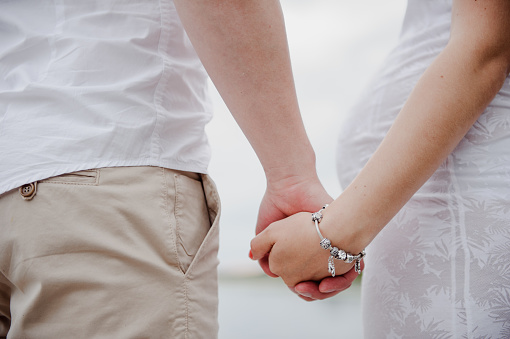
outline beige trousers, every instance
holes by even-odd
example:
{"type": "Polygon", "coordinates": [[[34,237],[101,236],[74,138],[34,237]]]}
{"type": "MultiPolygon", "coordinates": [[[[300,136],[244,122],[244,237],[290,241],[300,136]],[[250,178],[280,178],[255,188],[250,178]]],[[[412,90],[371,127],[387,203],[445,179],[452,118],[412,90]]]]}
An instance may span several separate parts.
{"type": "Polygon", "coordinates": [[[52,178],[38,182],[35,194],[31,200],[25,200],[21,193],[29,198],[31,187],[10,191],[0,196],[0,337],[19,338],[216,338],[218,329],[217,312],[218,221],[220,210],[220,202],[214,185],[208,176],[153,167],[121,167],[83,171],[52,178]]]}

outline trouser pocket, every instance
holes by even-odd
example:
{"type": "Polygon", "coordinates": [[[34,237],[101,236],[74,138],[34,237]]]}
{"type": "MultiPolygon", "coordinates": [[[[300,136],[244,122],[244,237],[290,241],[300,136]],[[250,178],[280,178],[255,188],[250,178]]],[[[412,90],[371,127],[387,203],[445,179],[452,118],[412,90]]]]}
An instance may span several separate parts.
{"type": "Polygon", "coordinates": [[[179,267],[184,274],[188,270],[208,233],[211,227],[211,222],[209,216],[207,201],[203,187],[201,178],[198,174],[194,177],[174,173],[173,178],[175,190],[174,217],[175,219],[175,243],[179,265],[179,267]]]}

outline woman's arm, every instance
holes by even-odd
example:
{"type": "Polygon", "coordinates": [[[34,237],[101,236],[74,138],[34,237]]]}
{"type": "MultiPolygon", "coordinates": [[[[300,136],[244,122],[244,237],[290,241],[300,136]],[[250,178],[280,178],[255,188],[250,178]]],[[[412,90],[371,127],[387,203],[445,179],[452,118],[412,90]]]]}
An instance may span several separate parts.
{"type": "MultiPolygon", "coordinates": [[[[331,240],[333,244],[352,253],[357,253],[367,246],[381,230],[433,173],[453,150],[501,88],[509,72],[510,62],[510,0],[453,0],[451,36],[448,44],[422,76],[380,146],[359,174],[340,196],[324,212],[324,218],[320,225],[323,234],[331,240]]],[[[255,241],[252,246],[253,254],[269,250],[272,242],[275,247],[284,235],[275,228],[268,229],[269,237],[262,242],[255,241]]],[[[289,270],[289,257],[285,257],[285,263],[277,256],[273,256],[274,246],[270,258],[271,270],[286,279],[284,275],[291,271],[296,274],[307,270],[303,267],[289,270]],[[283,275],[278,270],[285,266],[283,275]]],[[[295,265],[310,259],[304,257],[312,254],[308,247],[291,256],[295,265]]],[[[311,278],[306,276],[286,278],[290,284],[311,278]]],[[[326,275],[324,257],[315,263],[324,267],[322,272],[326,275]]],[[[303,218],[304,227],[313,228],[311,221],[303,218]]],[[[318,237],[316,233],[310,246],[318,247],[318,237]]],[[[352,266],[344,264],[338,269],[341,273],[352,266]]],[[[281,253],[291,249],[281,249],[281,253]]],[[[314,272],[316,279],[319,272],[314,272]]]]}

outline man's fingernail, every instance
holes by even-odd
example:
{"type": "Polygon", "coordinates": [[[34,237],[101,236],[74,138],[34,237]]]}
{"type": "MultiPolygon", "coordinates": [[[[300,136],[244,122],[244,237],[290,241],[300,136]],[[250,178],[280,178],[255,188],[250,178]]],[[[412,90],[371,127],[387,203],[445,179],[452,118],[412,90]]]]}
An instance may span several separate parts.
{"type": "Polygon", "coordinates": [[[302,292],[298,292],[300,295],[308,298],[311,298],[311,294],[310,293],[302,292]]]}

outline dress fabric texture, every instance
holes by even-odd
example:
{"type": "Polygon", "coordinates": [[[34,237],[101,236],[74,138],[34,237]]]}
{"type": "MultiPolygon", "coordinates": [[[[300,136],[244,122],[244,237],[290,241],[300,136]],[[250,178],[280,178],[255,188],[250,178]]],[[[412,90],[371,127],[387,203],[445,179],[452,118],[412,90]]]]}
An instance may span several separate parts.
{"type": "MultiPolygon", "coordinates": [[[[367,248],[366,267],[362,280],[362,303],[365,338],[510,338],[510,79],[507,78],[503,87],[456,148],[431,177],[367,248]]],[[[343,188],[350,183],[379,145],[421,75],[448,42],[451,18],[451,0],[409,0],[399,42],[373,80],[372,85],[342,124],[337,153],[338,171],[343,188]]]]}

